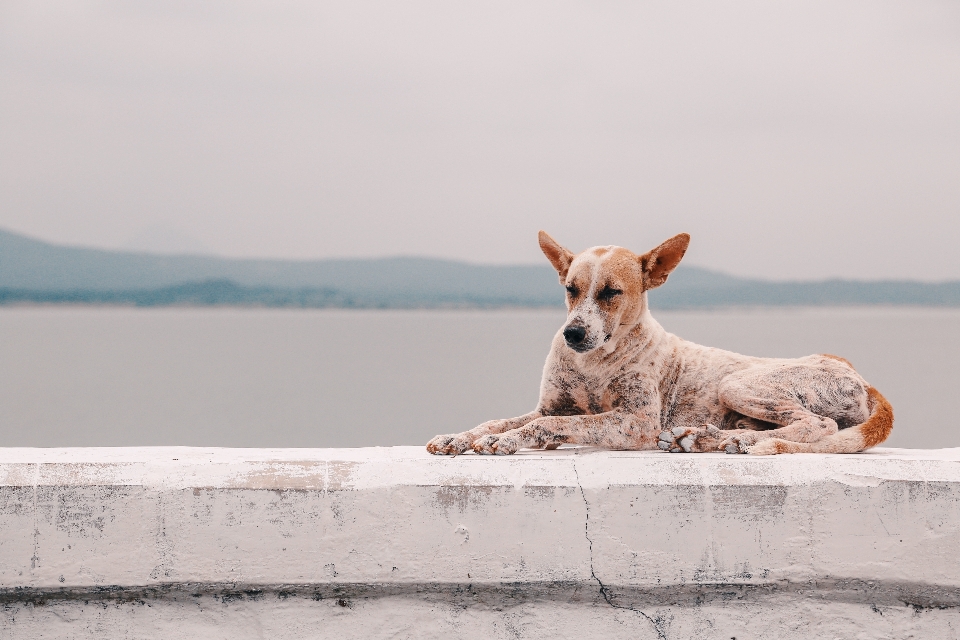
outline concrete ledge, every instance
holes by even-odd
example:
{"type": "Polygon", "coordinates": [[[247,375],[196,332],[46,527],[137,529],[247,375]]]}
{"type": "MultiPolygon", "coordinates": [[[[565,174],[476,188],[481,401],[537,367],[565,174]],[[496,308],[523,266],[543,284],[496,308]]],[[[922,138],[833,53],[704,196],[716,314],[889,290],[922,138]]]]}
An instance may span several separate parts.
{"type": "Polygon", "coordinates": [[[142,637],[300,638],[305,637],[604,637],[659,638],[960,637],[960,449],[926,451],[885,449],[849,456],[798,455],[761,458],[715,454],[682,455],[567,449],[502,457],[431,457],[419,447],[359,449],[267,450],[171,448],[91,449],[0,449],[0,635],[19,638],[142,637]]]}

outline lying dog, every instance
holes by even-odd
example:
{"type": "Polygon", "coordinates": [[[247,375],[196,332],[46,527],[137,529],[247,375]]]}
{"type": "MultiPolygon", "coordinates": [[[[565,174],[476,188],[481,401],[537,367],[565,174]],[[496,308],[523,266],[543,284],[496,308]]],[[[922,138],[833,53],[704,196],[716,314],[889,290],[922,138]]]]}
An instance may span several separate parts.
{"type": "Polygon", "coordinates": [[[567,291],[568,320],[554,339],[544,369],[538,406],[533,412],[516,418],[490,421],[464,433],[437,436],[428,443],[427,450],[435,454],[458,454],[471,449],[480,454],[511,454],[522,448],[554,449],[565,442],[621,450],[661,449],[672,452],[724,451],[757,455],[800,452],[851,453],[875,446],[887,438],[893,426],[893,407],[843,358],[825,354],[793,359],[774,359],[745,356],[688,342],[665,331],[649,313],[646,292],[663,284],[684,255],[690,239],[687,234],[677,235],[640,257],[619,246],[596,247],[574,255],[541,230],[539,243],[567,291]]]}

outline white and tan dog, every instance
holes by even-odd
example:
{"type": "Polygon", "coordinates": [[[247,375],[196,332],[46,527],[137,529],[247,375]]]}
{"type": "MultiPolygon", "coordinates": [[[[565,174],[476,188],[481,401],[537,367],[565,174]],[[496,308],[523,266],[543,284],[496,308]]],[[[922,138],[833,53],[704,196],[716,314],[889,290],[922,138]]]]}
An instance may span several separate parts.
{"type": "Polygon", "coordinates": [[[892,406],[842,358],[825,354],[793,359],[774,359],[745,356],[688,342],[665,331],[649,313],[646,291],[662,285],[688,249],[689,236],[681,233],[641,256],[617,246],[596,247],[574,255],[541,230],[539,243],[567,290],[568,319],[554,339],[544,369],[538,406],[533,412],[516,418],[490,421],[464,433],[437,436],[428,443],[427,450],[436,454],[458,454],[471,449],[479,454],[511,454],[522,448],[554,449],[564,442],[622,450],[662,449],[673,452],[726,451],[730,453],[770,454],[803,452],[848,453],[861,451],[885,441],[893,426],[892,406]]]}

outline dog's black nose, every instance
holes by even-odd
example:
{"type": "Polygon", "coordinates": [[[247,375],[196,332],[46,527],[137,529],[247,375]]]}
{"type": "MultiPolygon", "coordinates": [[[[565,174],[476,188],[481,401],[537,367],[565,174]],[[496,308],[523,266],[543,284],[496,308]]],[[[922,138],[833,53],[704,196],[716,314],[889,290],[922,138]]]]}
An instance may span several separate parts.
{"type": "Polygon", "coordinates": [[[586,329],[580,326],[568,326],[563,332],[564,338],[569,345],[578,345],[582,343],[586,336],[586,329]]]}

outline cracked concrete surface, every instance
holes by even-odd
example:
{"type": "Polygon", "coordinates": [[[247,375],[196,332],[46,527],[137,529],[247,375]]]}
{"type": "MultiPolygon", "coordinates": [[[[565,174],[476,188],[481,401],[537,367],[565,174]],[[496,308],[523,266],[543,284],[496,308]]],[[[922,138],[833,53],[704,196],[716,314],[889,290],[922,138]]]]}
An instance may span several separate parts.
{"type": "Polygon", "coordinates": [[[417,446],[350,450],[110,449],[0,449],[0,638],[221,637],[225,638],[420,637],[546,638],[595,636],[673,640],[681,638],[960,637],[960,450],[879,450],[848,456],[802,455],[761,458],[564,449],[499,457],[433,457],[417,446]]]}
{"type": "Polygon", "coordinates": [[[653,618],[636,607],[618,605],[611,600],[609,592],[607,588],[596,574],[594,569],[593,554],[593,542],[590,536],[590,506],[583,489],[576,466],[576,457],[572,462],[577,481],[577,485],[584,503],[585,511],[584,527],[585,537],[588,544],[590,559],[590,575],[597,583],[599,587],[599,593],[603,600],[612,607],[631,611],[643,617],[653,626],[659,640],[666,640],[667,638],[664,628],[664,621],[662,617],[653,618]]]}

